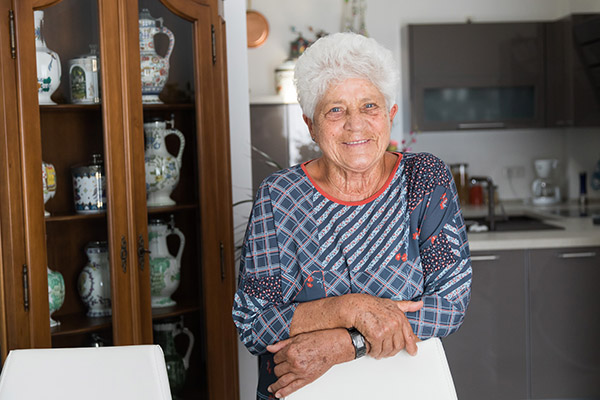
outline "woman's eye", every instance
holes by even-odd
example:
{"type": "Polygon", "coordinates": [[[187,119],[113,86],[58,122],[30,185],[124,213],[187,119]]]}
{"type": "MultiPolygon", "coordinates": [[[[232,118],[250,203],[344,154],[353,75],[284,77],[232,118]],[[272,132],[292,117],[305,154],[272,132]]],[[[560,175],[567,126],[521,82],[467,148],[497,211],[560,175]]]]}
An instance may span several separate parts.
{"type": "Polygon", "coordinates": [[[367,109],[371,109],[376,107],[376,104],[372,103],[367,103],[366,105],[365,103],[365,108],[367,109]]]}
{"type": "Polygon", "coordinates": [[[338,113],[342,111],[341,107],[334,107],[329,111],[333,113],[338,113]]]}

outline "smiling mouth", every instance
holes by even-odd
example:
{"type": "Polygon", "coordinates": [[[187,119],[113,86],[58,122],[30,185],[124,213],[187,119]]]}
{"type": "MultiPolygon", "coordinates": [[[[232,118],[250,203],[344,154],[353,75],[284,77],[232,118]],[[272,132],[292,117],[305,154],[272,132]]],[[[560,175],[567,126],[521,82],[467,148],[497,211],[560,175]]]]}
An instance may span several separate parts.
{"type": "Polygon", "coordinates": [[[370,141],[367,139],[363,140],[361,140],[349,142],[344,142],[344,144],[349,145],[357,145],[364,144],[370,141]]]}

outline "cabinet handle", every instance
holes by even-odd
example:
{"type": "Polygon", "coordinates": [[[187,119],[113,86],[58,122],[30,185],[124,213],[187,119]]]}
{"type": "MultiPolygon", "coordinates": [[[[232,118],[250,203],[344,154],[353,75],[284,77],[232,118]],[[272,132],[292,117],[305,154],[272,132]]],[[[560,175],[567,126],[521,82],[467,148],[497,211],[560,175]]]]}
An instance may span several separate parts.
{"type": "Polygon", "coordinates": [[[471,256],[471,261],[494,261],[500,259],[500,256],[496,255],[482,255],[480,256],[471,256]]]}
{"type": "Polygon", "coordinates": [[[29,293],[28,272],[28,266],[27,264],[23,264],[22,272],[23,290],[23,301],[24,309],[25,311],[29,311],[29,293]]]}
{"type": "Polygon", "coordinates": [[[220,242],[220,260],[221,276],[221,280],[224,281],[225,279],[225,268],[224,251],[224,247],[223,242],[220,242]]]}
{"type": "Polygon", "coordinates": [[[480,123],[459,123],[458,126],[459,129],[492,129],[505,128],[505,124],[501,122],[484,122],[480,123]]]}
{"type": "Polygon", "coordinates": [[[579,252],[577,253],[562,253],[557,256],[562,259],[585,258],[591,258],[596,256],[596,252],[579,252]]]}
{"type": "Polygon", "coordinates": [[[138,262],[140,270],[143,271],[144,269],[144,257],[146,253],[150,254],[151,250],[145,249],[145,245],[143,235],[139,235],[138,238],[137,248],[138,262]]]}
{"type": "Polygon", "coordinates": [[[120,255],[123,272],[126,273],[127,265],[127,258],[128,254],[127,249],[127,244],[126,240],[124,236],[122,236],[121,240],[121,244],[120,255]]]}

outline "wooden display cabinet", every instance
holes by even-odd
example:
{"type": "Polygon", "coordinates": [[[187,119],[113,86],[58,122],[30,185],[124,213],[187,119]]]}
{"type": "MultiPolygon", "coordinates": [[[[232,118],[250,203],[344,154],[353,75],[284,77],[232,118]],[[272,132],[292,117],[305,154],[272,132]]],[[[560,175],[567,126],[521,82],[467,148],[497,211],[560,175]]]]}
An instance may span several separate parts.
{"type": "MultiPolygon", "coordinates": [[[[0,345],[2,360],[12,348],[89,346],[92,333],[113,345],[147,344],[153,342],[152,323],[173,317],[182,318],[184,325],[194,333],[195,341],[183,398],[238,399],[236,333],[230,316],[235,286],[234,275],[224,22],[218,13],[218,0],[0,0],[0,12],[10,17],[0,22],[0,104],[2,108],[0,152],[0,315],[0,345]],[[151,208],[146,205],[143,122],[152,118],[171,119],[186,139],[179,183],[171,195],[176,205],[151,208]],[[185,234],[186,242],[182,257],[179,287],[172,297],[178,305],[152,309],[148,255],[148,221],[152,219],[170,220],[185,234]],[[147,9],[154,18],[162,18],[175,37],[167,84],[160,96],[163,104],[142,104],[138,20],[140,10],[147,9]],[[89,241],[108,240],[111,277],[112,317],[89,318],[77,291],[78,275],[88,260],[83,250],[89,241]],[[107,211],[99,214],[77,214],[74,209],[71,167],[89,162],[93,154],[102,154],[107,185],[107,211]],[[33,10],[43,10],[45,23],[42,31],[48,47],[58,53],[62,66],[61,84],[52,97],[56,105],[38,105],[33,10]],[[99,46],[101,104],[70,104],[69,60],[88,53],[90,43],[99,46]],[[66,290],[64,305],[51,316],[62,323],[50,329],[46,266],[63,274],[66,290]],[[41,179],[41,160],[54,164],[57,174],[57,193],[44,207],[41,179]],[[44,208],[52,214],[45,218],[44,208]]],[[[164,56],[167,44],[159,34],[155,39],[157,53],[164,56]]],[[[174,154],[179,143],[170,137],[166,146],[174,154]]],[[[169,248],[177,248],[176,238],[169,238],[169,248]]]]}

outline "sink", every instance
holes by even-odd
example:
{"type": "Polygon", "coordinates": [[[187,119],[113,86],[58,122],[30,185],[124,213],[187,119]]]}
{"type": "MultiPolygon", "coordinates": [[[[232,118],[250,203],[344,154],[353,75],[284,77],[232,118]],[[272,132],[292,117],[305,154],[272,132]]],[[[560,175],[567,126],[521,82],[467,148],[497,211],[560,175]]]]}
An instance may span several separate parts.
{"type": "MultiPolygon", "coordinates": [[[[515,216],[499,217],[495,222],[496,227],[495,232],[527,231],[546,230],[562,230],[565,228],[544,222],[538,218],[525,215],[513,215],[515,216]]],[[[486,217],[479,217],[475,218],[469,218],[465,219],[465,223],[470,234],[471,233],[476,233],[476,231],[469,231],[470,227],[475,224],[484,225],[488,226],[486,217]]]]}

